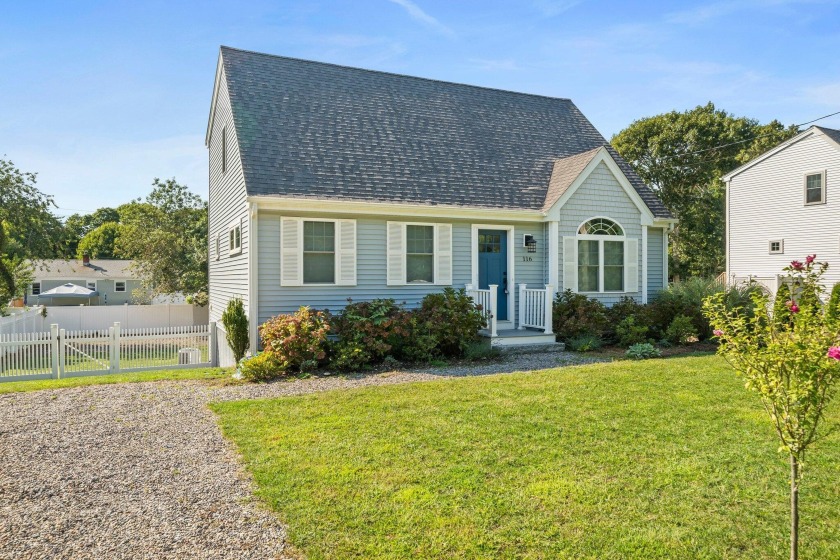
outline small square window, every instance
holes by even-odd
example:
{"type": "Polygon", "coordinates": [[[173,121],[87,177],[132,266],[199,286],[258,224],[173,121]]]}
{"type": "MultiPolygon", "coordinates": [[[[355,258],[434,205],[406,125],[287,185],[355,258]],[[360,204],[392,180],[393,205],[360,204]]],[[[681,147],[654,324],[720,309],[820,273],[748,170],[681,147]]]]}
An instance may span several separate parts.
{"type": "Polygon", "coordinates": [[[115,282],[115,292],[126,292],[126,282],[124,281],[119,281],[115,282]]]}
{"type": "Polygon", "coordinates": [[[35,282],[31,284],[32,295],[40,295],[41,291],[41,283],[39,282],[35,282]]]}
{"type": "Polygon", "coordinates": [[[769,242],[769,253],[774,254],[780,254],[784,253],[784,240],[774,240],[769,242]]]}
{"type": "Polygon", "coordinates": [[[826,199],[825,192],[825,172],[818,172],[805,175],[805,204],[807,205],[824,204],[826,199]]]}

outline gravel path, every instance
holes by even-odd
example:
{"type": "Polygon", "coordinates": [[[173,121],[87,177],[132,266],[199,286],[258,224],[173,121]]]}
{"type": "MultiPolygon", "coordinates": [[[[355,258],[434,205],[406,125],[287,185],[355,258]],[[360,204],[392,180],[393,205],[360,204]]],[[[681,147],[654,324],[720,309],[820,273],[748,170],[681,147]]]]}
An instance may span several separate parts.
{"type": "Polygon", "coordinates": [[[239,464],[231,445],[222,438],[207,402],[300,394],[337,389],[546,368],[590,361],[565,352],[508,355],[501,363],[384,373],[354,377],[320,377],[298,381],[253,385],[220,386],[200,381],[133,383],[0,395],[0,558],[91,558],[219,558],[287,558],[283,524],[251,497],[251,482],[239,464]]]}

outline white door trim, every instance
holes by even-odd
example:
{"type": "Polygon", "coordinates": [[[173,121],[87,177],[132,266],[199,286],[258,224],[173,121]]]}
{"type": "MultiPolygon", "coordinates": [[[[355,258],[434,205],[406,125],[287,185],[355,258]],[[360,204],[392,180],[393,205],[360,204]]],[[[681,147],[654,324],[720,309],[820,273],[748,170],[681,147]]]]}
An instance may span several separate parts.
{"type": "Polygon", "coordinates": [[[489,224],[472,224],[471,229],[471,276],[472,284],[477,288],[479,283],[478,256],[478,235],[480,229],[491,230],[503,230],[507,232],[507,259],[508,281],[508,321],[514,321],[516,292],[515,287],[515,258],[514,254],[515,246],[515,226],[511,225],[489,224]]]}

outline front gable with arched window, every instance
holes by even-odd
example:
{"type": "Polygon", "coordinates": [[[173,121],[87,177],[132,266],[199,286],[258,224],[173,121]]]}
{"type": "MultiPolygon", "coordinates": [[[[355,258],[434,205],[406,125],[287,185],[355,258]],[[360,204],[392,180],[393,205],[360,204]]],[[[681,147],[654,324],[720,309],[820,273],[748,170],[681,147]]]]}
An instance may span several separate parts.
{"type": "Polygon", "coordinates": [[[623,226],[617,221],[605,216],[595,216],[579,225],[575,235],[564,236],[563,245],[563,286],[576,292],[597,294],[604,293],[623,294],[639,292],[638,281],[639,276],[638,261],[639,244],[637,239],[627,237],[623,226]]]}

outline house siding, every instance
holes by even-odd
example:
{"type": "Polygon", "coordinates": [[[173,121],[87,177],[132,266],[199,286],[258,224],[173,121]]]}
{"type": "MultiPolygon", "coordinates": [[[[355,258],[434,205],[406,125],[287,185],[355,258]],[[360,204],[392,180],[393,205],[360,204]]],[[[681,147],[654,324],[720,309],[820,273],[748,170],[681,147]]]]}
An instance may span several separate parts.
{"type": "Polygon", "coordinates": [[[647,285],[648,293],[648,300],[651,301],[663,288],[663,265],[664,251],[663,244],[665,240],[665,230],[661,228],[648,227],[647,247],[648,267],[648,281],[647,285]]]}
{"type": "MultiPolygon", "coordinates": [[[[118,305],[135,303],[134,291],[143,290],[141,280],[126,280],[126,292],[115,292],[115,280],[109,279],[97,279],[97,290],[104,299],[100,299],[99,305],[118,305]]],[[[41,282],[41,293],[69,283],[75,285],[87,288],[88,279],[46,279],[40,280],[36,278],[33,282],[41,282]]],[[[52,300],[61,305],[78,305],[80,301],[69,298],[56,298],[52,300]]],[[[39,304],[37,295],[32,295],[32,289],[30,284],[26,301],[31,304],[39,304]]],[[[51,301],[44,305],[53,305],[51,301]]]]}
{"type": "MultiPolygon", "coordinates": [[[[559,237],[558,244],[560,256],[558,260],[558,276],[561,290],[565,289],[563,285],[563,236],[575,236],[580,225],[589,219],[596,216],[608,217],[620,223],[624,229],[626,238],[637,238],[640,244],[638,261],[639,279],[638,284],[640,291],[642,286],[641,275],[643,271],[641,241],[642,234],[641,213],[606,165],[602,161],[590,174],[562,207],[559,222],[559,237]]],[[[590,294],[585,295],[599,300],[608,305],[615,303],[623,296],[630,296],[640,300],[641,292],[590,294]]],[[[649,277],[657,272],[649,267],[649,277]]],[[[659,274],[663,274],[660,267],[659,274]]]]}
{"type": "Polygon", "coordinates": [[[829,139],[815,133],[798,141],[732,178],[729,187],[727,256],[727,271],[730,278],[742,281],[751,274],[769,283],[775,289],[775,276],[794,259],[802,260],[807,254],[816,254],[819,260],[829,262],[829,267],[824,279],[829,287],[840,280],[840,149],[829,139]],[[806,206],[804,202],[804,174],[826,171],[826,204],[806,206]],[[769,254],[770,240],[784,240],[784,254],[769,254]]]}
{"type": "Polygon", "coordinates": [[[230,100],[225,76],[222,72],[209,146],[209,167],[210,171],[208,216],[209,222],[209,289],[210,321],[220,322],[222,313],[230,300],[237,297],[242,299],[246,310],[249,308],[248,259],[250,242],[248,212],[244,176],[239,151],[239,146],[232,116],[230,100]],[[241,254],[229,255],[227,238],[229,224],[241,220],[241,254]],[[222,129],[226,130],[227,162],[226,171],[222,173],[222,129]],[[216,236],[221,235],[219,256],[216,253],[216,236]]]}
{"type": "MultiPolygon", "coordinates": [[[[437,219],[415,219],[403,217],[357,216],[316,213],[283,213],[261,210],[258,219],[258,281],[259,323],[277,314],[294,312],[302,304],[317,309],[342,310],[350,297],[355,301],[367,301],[379,298],[391,298],[410,307],[416,307],[425,295],[442,291],[445,286],[421,284],[388,287],[386,275],[386,225],[388,221],[412,221],[452,224],[452,287],[461,288],[472,282],[471,236],[473,223],[495,223],[512,225],[489,218],[480,222],[437,219]],[[281,215],[300,217],[339,219],[355,219],[357,223],[357,286],[308,286],[286,287],[280,285],[281,265],[280,261],[281,215]]],[[[546,259],[545,223],[533,224],[514,224],[514,283],[526,282],[531,287],[543,287],[547,273],[545,265],[546,259]],[[539,248],[537,253],[528,253],[522,245],[523,234],[535,235],[539,248]]],[[[515,286],[509,286],[511,293],[515,293],[515,286]]]]}

